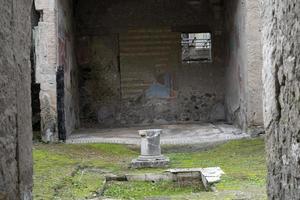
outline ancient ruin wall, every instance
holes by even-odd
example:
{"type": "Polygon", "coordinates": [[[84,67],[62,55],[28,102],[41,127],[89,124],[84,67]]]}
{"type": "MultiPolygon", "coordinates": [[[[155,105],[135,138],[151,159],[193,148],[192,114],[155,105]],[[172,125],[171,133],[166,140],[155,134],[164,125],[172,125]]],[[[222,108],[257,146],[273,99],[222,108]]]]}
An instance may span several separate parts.
{"type": "Polygon", "coordinates": [[[31,153],[32,141],[30,91],[31,76],[30,57],[31,33],[31,22],[30,18],[32,2],[31,0],[17,1],[8,0],[0,2],[0,55],[0,199],[23,200],[31,200],[32,178],[32,151],[31,153]]]}
{"type": "Polygon", "coordinates": [[[81,125],[85,127],[94,126],[106,126],[184,122],[211,121],[224,119],[224,85],[223,40],[223,5],[206,0],[201,1],[199,5],[190,5],[185,1],[180,0],[148,1],[107,1],[88,0],[78,2],[76,9],[77,35],[77,52],[80,75],[79,87],[80,93],[80,111],[81,125]],[[182,64],[181,59],[181,49],[180,44],[182,32],[211,32],[213,40],[213,63],[182,64]],[[156,86],[158,81],[162,82],[166,77],[170,79],[170,96],[161,98],[145,98],[145,93],[156,86]]]}
{"type": "Polygon", "coordinates": [[[234,0],[225,2],[225,19],[226,17],[225,25],[226,35],[225,45],[227,49],[226,64],[227,65],[226,72],[226,107],[227,119],[237,124],[245,129],[252,126],[263,125],[262,108],[262,87],[261,72],[262,64],[261,35],[260,28],[261,22],[259,12],[259,0],[234,0]]]}
{"type": "Polygon", "coordinates": [[[56,89],[56,82],[57,54],[57,41],[56,12],[56,6],[55,1],[36,0],[34,1],[36,10],[41,13],[40,20],[37,27],[35,27],[34,32],[35,47],[36,57],[36,82],[40,84],[40,91],[41,119],[41,123],[42,139],[45,141],[55,140],[53,139],[57,137],[57,112],[56,89]]]}
{"type": "Polygon", "coordinates": [[[263,45],[264,65],[263,69],[264,101],[264,121],[267,134],[266,140],[267,144],[266,149],[268,153],[268,191],[269,199],[299,199],[300,195],[300,121],[299,123],[300,115],[300,42],[300,1],[296,0],[283,1],[277,0],[262,0],[263,16],[263,45]]]}
{"type": "Polygon", "coordinates": [[[63,69],[64,75],[63,74],[64,84],[64,90],[63,108],[62,112],[64,112],[64,123],[62,124],[65,128],[66,134],[67,135],[71,134],[73,130],[79,126],[79,107],[78,80],[78,76],[77,65],[75,57],[75,22],[73,18],[73,4],[71,0],[61,0],[57,1],[58,19],[58,63],[63,69]]]}
{"type": "Polygon", "coordinates": [[[245,32],[247,39],[247,55],[246,53],[247,58],[246,81],[246,87],[247,109],[247,121],[248,127],[254,126],[258,126],[263,125],[263,110],[262,95],[263,91],[262,80],[262,68],[263,64],[262,53],[261,30],[260,4],[259,0],[246,0],[246,32],[245,32]]]}
{"type": "Polygon", "coordinates": [[[228,39],[226,43],[227,50],[226,65],[227,63],[226,74],[226,112],[228,121],[231,121],[238,124],[242,127],[246,127],[246,109],[245,90],[244,92],[245,84],[245,77],[244,68],[243,68],[246,64],[246,59],[245,34],[245,12],[246,8],[245,1],[234,0],[226,2],[226,7],[225,18],[227,19],[225,23],[225,28],[228,39]]]}
{"type": "Polygon", "coordinates": [[[78,76],[74,50],[74,26],[72,1],[70,0],[49,1],[43,0],[35,0],[35,6],[41,15],[38,25],[34,31],[36,59],[36,82],[41,84],[40,98],[41,110],[41,123],[42,139],[45,141],[56,141],[61,133],[68,135],[79,125],[78,108],[78,93],[77,78],[78,76]],[[62,78],[63,86],[62,90],[57,91],[57,72],[60,67],[62,71],[62,78]],[[58,101],[57,97],[62,99],[58,101]],[[58,121],[58,113],[60,117],[58,121]]]}

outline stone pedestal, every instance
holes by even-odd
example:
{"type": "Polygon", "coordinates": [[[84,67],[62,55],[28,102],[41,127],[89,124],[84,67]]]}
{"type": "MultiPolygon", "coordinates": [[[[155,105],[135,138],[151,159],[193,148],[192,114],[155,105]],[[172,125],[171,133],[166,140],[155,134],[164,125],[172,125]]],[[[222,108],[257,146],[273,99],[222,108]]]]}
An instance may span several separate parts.
{"type": "Polygon", "coordinates": [[[169,158],[168,158],[161,154],[160,139],[160,135],[163,131],[160,129],[150,129],[148,130],[141,130],[140,129],[139,134],[141,137],[141,155],[136,159],[132,160],[131,167],[134,168],[149,168],[164,167],[168,165],[169,163],[169,158]]]}

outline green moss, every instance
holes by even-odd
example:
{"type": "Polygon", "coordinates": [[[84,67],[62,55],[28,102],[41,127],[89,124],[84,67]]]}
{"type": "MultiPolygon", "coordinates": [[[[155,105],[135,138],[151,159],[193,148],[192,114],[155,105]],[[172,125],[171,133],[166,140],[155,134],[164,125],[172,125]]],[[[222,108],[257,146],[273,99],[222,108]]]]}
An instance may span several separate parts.
{"type": "MultiPolygon", "coordinates": [[[[104,180],[104,172],[110,172],[116,174],[155,172],[161,172],[165,169],[147,169],[135,170],[127,168],[131,160],[138,156],[139,152],[130,146],[109,144],[88,144],[76,145],[56,144],[52,145],[41,144],[34,146],[34,195],[35,199],[81,199],[85,197],[89,197],[101,188],[104,180]]],[[[253,139],[251,140],[245,140],[233,141],[209,150],[189,153],[170,153],[166,155],[170,157],[171,162],[170,167],[174,168],[207,167],[220,166],[226,174],[222,177],[222,181],[216,185],[217,189],[222,192],[235,191],[247,192],[251,190],[264,194],[266,170],[264,148],[264,141],[261,139],[253,139]]],[[[175,189],[169,185],[165,185],[166,192],[160,190],[164,185],[159,185],[158,189],[155,185],[148,183],[139,184],[133,183],[129,185],[112,185],[105,194],[120,198],[129,199],[134,196],[137,200],[141,194],[154,196],[159,195],[165,195],[169,196],[183,194],[190,195],[191,191],[186,188],[178,188],[179,192],[173,191],[175,189]]],[[[228,195],[233,195],[229,192],[228,195]]]]}

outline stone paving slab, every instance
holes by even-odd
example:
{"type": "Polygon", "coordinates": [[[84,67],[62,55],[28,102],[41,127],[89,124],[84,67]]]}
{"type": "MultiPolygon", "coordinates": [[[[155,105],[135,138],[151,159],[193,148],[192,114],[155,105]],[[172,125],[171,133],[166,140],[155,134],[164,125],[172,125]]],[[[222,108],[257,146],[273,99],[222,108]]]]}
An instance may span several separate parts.
{"type": "Polygon", "coordinates": [[[109,129],[82,129],[75,132],[67,139],[66,143],[72,144],[89,143],[104,143],[125,144],[140,145],[141,139],[138,133],[138,130],[148,129],[155,128],[163,129],[163,133],[161,135],[161,145],[174,145],[197,144],[207,144],[219,142],[223,142],[231,140],[235,140],[245,138],[250,138],[250,135],[244,133],[239,129],[231,125],[220,123],[215,124],[209,123],[204,123],[202,124],[185,124],[165,125],[161,125],[145,127],[146,126],[140,127],[121,128],[109,129]]]}

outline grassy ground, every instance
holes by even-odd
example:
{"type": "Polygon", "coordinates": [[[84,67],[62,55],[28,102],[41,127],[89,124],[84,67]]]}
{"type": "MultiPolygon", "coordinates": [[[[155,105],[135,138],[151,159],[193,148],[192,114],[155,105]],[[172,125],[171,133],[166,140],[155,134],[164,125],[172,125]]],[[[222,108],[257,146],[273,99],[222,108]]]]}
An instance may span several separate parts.
{"type": "MultiPolygon", "coordinates": [[[[132,183],[128,184],[120,183],[110,184],[105,193],[106,196],[118,199],[143,199],[148,196],[163,196],[174,199],[266,199],[265,190],[265,178],[266,172],[264,148],[264,143],[262,139],[247,140],[233,141],[206,151],[198,151],[182,153],[168,150],[166,155],[170,157],[171,163],[170,168],[208,167],[219,166],[225,171],[226,175],[222,176],[222,182],[216,185],[218,192],[214,193],[197,191],[197,188],[183,187],[177,187],[172,183],[132,183]]],[[[89,144],[77,145],[55,144],[51,145],[41,144],[36,144],[34,148],[34,199],[63,199],[61,200],[91,198],[102,188],[105,174],[119,174],[138,173],[158,171],[163,171],[163,169],[155,169],[131,170],[127,168],[132,158],[139,156],[138,148],[124,145],[100,144],[89,144]]]]}

